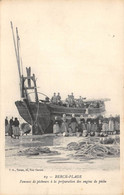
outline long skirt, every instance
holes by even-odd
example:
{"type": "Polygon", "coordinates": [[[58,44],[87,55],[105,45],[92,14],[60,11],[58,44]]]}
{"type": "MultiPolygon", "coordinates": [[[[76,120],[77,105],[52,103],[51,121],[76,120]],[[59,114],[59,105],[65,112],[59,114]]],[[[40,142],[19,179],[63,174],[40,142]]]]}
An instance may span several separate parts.
{"type": "Polygon", "coordinates": [[[89,134],[91,131],[91,124],[89,122],[87,125],[87,130],[89,134]]]}
{"type": "Polygon", "coordinates": [[[116,120],[115,122],[115,130],[118,131],[120,130],[120,125],[116,120]]]}
{"type": "Polygon", "coordinates": [[[13,131],[12,126],[10,126],[9,129],[9,133],[8,133],[11,137],[13,133],[13,131]]]}
{"type": "Polygon", "coordinates": [[[75,133],[77,130],[77,123],[76,122],[72,122],[70,125],[71,129],[72,129],[72,133],[75,133]]]}
{"type": "Polygon", "coordinates": [[[67,133],[68,131],[68,126],[67,122],[63,122],[61,126],[61,131],[62,133],[65,132],[67,133]]]}
{"type": "Polygon", "coordinates": [[[114,131],[114,122],[110,120],[109,123],[109,131],[114,131]]]}
{"type": "Polygon", "coordinates": [[[9,133],[9,129],[10,125],[8,124],[9,125],[5,126],[5,134],[9,133]]]}
{"type": "Polygon", "coordinates": [[[96,132],[98,129],[97,124],[91,124],[91,131],[96,132]]]}
{"type": "Polygon", "coordinates": [[[99,124],[98,127],[98,132],[101,132],[103,124],[99,124]]]}
{"type": "Polygon", "coordinates": [[[109,130],[109,125],[107,123],[103,123],[102,127],[102,131],[106,131],[105,132],[109,130]]]}
{"type": "Polygon", "coordinates": [[[53,133],[58,134],[56,133],[60,133],[60,129],[59,124],[54,124],[53,127],[53,133]]]}
{"type": "Polygon", "coordinates": [[[16,136],[20,136],[20,131],[19,127],[12,126],[14,127],[12,127],[13,131],[13,135],[16,136]]]}
{"type": "Polygon", "coordinates": [[[86,130],[84,130],[82,136],[85,137],[88,135],[88,131],[86,130]]]}
{"type": "Polygon", "coordinates": [[[85,123],[82,123],[82,130],[86,130],[86,126],[85,123]]]}

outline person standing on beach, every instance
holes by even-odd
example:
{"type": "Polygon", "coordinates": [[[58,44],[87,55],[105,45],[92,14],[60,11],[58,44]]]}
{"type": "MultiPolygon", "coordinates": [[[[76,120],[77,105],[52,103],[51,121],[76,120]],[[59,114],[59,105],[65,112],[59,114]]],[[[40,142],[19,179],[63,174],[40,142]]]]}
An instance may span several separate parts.
{"type": "Polygon", "coordinates": [[[15,138],[18,137],[18,140],[20,135],[19,122],[17,118],[16,117],[13,123],[13,134],[15,138]]]}
{"type": "Polygon", "coordinates": [[[91,132],[91,128],[92,120],[90,115],[88,115],[88,117],[86,121],[87,125],[87,130],[89,134],[91,132]]]}
{"type": "Polygon", "coordinates": [[[13,117],[12,117],[9,122],[10,125],[9,130],[9,134],[12,138],[13,132],[13,128],[12,130],[13,122],[13,117]]]}
{"type": "Polygon", "coordinates": [[[61,129],[61,133],[65,133],[65,135],[68,135],[68,124],[66,116],[66,114],[63,114],[62,121],[61,129]]]}
{"type": "Polygon", "coordinates": [[[77,121],[75,117],[75,114],[72,114],[72,117],[69,125],[70,129],[71,127],[72,133],[76,133],[78,125],[77,121]]]}
{"type": "Polygon", "coordinates": [[[8,133],[8,117],[6,117],[5,120],[5,134],[8,133]]]}

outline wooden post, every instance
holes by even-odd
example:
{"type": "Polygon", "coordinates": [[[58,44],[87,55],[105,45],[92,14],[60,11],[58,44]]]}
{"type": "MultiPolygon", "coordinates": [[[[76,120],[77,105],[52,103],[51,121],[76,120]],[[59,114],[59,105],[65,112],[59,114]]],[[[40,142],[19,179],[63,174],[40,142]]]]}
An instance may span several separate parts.
{"type": "Polygon", "coordinates": [[[37,89],[36,85],[35,74],[33,74],[33,79],[34,85],[35,97],[36,102],[38,102],[38,98],[37,89]]]}
{"type": "Polygon", "coordinates": [[[27,76],[28,77],[30,78],[26,80],[28,80],[28,87],[31,87],[31,78],[30,80],[31,74],[31,67],[27,68],[26,66],[27,76]]]}

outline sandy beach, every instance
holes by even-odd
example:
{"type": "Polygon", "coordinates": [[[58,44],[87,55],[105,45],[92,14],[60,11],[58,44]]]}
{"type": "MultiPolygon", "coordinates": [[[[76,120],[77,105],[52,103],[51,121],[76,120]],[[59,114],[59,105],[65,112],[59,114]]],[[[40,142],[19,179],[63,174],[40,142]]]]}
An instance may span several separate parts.
{"type": "Polygon", "coordinates": [[[78,137],[69,137],[57,136],[53,134],[48,134],[50,135],[43,135],[39,136],[33,135],[22,136],[21,135],[19,139],[14,139],[9,136],[6,136],[5,141],[5,151],[6,161],[5,159],[6,168],[19,168],[17,169],[26,168],[30,168],[28,169],[34,168],[51,171],[58,170],[58,171],[71,170],[84,171],[95,170],[110,171],[115,170],[119,170],[119,167],[120,161],[119,157],[115,157],[85,160],[74,159],[69,156],[73,152],[71,151],[67,151],[66,148],[68,143],[73,142],[77,142],[85,140],[85,141],[89,139],[90,138],[78,137]],[[19,155],[19,151],[22,151],[27,148],[38,147],[42,147],[40,146],[47,147],[50,149],[50,150],[56,152],[51,154],[50,153],[46,153],[37,155],[32,155],[28,156],[24,155],[19,155]]]}

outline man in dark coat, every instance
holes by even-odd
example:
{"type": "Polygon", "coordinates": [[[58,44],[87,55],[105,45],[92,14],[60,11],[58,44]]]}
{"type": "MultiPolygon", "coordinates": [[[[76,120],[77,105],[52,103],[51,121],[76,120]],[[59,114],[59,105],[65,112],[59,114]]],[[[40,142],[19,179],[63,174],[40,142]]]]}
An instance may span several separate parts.
{"type": "Polygon", "coordinates": [[[18,140],[20,135],[19,122],[17,118],[16,117],[13,123],[13,135],[16,137],[14,138],[18,137],[18,140]]]}
{"type": "Polygon", "coordinates": [[[12,138],[13,132],[12,128],[13,122],[13,117],[12,117],[9,122],[10,124],[9,130],[9,134],[12,138]]]}
{"type": "Polygon", "coordinates": [[[6,117],[5,120],[5,134],[8,134],[8,117],[6,117]]]}
{"type": "Polygon", "coordinates": [[[8,124],[8,117],[6,117],[5,120],[5,126],[9,125],[8,124]]]}

